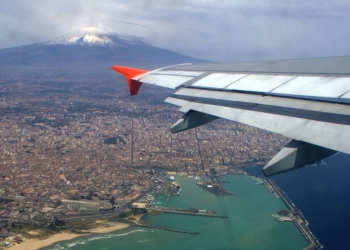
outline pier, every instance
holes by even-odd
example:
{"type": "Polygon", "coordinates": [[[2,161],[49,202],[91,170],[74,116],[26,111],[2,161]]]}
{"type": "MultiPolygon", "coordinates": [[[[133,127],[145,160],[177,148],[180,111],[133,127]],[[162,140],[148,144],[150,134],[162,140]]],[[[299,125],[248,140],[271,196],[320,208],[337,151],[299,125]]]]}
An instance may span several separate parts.
{"type": "Polygon", "coordinates": [[[148,228],[161,230],[175,232],[179,233],[192,234],[200,234],[199,232],[191,231],[183,230],[175,229],[167,228],[152,226],[142,225],[138,225],[138,227],[148,228]]]}
{"type": "Polygon", "coordinates": [[[219,184],[214,184],[209,182],[205,183],[200,183],[200,182],[196,184],[200,187],[201,187],[211,193],[217,196],[232,196],[236,195],[234,193],[227,190],[222,187],[221,182],[219,186],[219,184]]]}
{"type": "Polygon", "coordinates": [[[228,218],[228,216],[222,216],[216,215],[216,212],[214,211],[207,210],[203,209],[191,208],[176,208],[157,206],[148,206],[144,209],[146,209],[148,213],[155,213],[153,212],[160,213],[169,213],[186,215],[199,216],[211,217],[222,218],[228,218]]]}

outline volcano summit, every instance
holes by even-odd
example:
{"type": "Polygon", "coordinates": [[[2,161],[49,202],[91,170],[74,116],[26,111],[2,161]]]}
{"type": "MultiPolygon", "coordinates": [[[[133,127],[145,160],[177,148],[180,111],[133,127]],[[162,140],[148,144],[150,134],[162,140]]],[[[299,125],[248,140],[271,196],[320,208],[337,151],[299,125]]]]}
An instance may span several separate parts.
{"type": "Polygon", "coordinates": [[[86,66],[91,65],[98,67],[108,68],[112,65],[117,63],[136,67],[139,66],[151,68],[160,67],[171,64],[185,63],[190,62],[195,63],[204,62],[204,61],[186,56],[169,50],[153,46],[131,36],[124,37],[106,34],[97,34],[88,33],[84,34],[73,34],[60,37],[50,41],[32,44],[19,47],[4,49],[0,49],[0,66],[37,66],[60,67],[73,67],[82,64],[86,66]]]}

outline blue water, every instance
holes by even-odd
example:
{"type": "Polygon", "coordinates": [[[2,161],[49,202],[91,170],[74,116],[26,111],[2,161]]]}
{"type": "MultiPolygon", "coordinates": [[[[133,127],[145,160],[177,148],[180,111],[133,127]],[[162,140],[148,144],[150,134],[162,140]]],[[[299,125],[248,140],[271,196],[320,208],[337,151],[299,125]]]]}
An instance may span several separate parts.
{"type": "MultiPolygon", "coordinates": [[[[318,239],[321,244],[327,249],[350,249],[350,179],[350,156],[339,153],[325,160],[326,165],[319,165],[306,167],[271,177],[288,195],[310,224],[309,228],[318,239]]],[[[249,168],[248,172],[256,173],[260,172],[261,168],[249,168]]]]}

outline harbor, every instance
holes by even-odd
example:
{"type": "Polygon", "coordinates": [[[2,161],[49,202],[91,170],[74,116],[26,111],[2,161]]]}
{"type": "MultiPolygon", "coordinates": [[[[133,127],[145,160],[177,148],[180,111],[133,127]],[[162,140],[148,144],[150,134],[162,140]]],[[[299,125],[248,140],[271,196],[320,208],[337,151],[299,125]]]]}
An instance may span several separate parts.
{"type": "MultiPolygon", "coordinates": [[[[286,215],[272,214],[276,221],[281,222],[293,222],[305,238],[310,245],[304,250],[311,250],[318,249],[322,246],[307,227],[308,224],[300,212],[295,206],[289,199],[285,193],[271,180],[266,178],[261,178],[256,176],[252,176],[252,179],[257,180],[256,184],[260,185],[264,185],[269,192],[273,194],[277,198],[281,198],[286,205],[291,209],[290,214],[286,215]]],[[[228,190],[223,187],[223,184],[230,184],[229,181],[222,180],[222,175],[227,174],[231,172],[219,173],[214,172],[209,175],[201,177],[197,175],[189,176],[187,178],[193,178],[196,180],[200,180],[204,177],[204,181],[198,182],[195,184],[218,197],[223,196],[234,196],[235,194],[231,191],[228,190]]],[[[182,209],[166,207],[150,207],[149,211],[153,213],[159,212],[160,213],[172,213],[204,216],[217,217],[225,218],[225,216],[218,216],[211,214],[207,214],[201,213],[197,211],[195,212],[188,209],[182,209]]],[[[241,169],[237,173],[236,169],[232,174],[245,175],[250,175],[241,169]]],[[[166,202],[169,202],[171,195],[168,195],[166,202]]],[[[174,178],[175,177],[171,176],[171,181],[174,182],[174,178]]],[[[175,181],[174,187],[179,186],[175,181]]]]}
{"type": "MultiPolygon", "coordinates": [[[[256,176],[252,176],[252,179],[257,180],[256,184],[265,186],[269,192],[273,194],[277,198],[282,198],[283,202],[290,208],[291,212],[287,215],[281,215],[271,214],[278,222],[293,222],[309,243],[309,247],[305,248],[305,250],[312,250],[319,249],[321,245],[308,228],[307,223],[300,212],[295,206],[288,198],[286,194],[271,180],[266,178],[261,178],[256,176]]],[[[204,181],[195,183],[200,187],[218,197],[223,196],[232,196],[236,195],[233,192],[228,190],[223,187],[223,183],[227,184],[231,183],[223,180],[222,181],[220,173],[211,173],[211,176],[206,176],[204,181]]],[[[197,211],[195,212],[188,209],[183,209],[164,207],[150,207],[148,211],[155,213],[155,212],[172,213],[204,216],[219,217],[212,214],[207,214],[201,213],[197,211]]],[[[242,170],[237,173],[240,175],[250,175],[242,170]]],[[[194,178],[198,180],[202,179],[196,175],[194,176],[188,176],[188,178],[194,178]]],[[[169,202],[170,196],[169,194],[166,202],[169,202]]],[[[171,181],[174,181],[174,177],[171,175],[171,181]]],[[[178,186],[177,185],[176,181],[174,186],[178,186]]],[[[237,174],[236,171],[232,174],[237,174]]]]}
{"type": "MultiPolygon", "coordinates": [[[[248,176],[228,175],[230,176],[222,176],[223,185],[227,190],[237,193],[237,196],[218,197],[196,185],[198,180],[186,176],[174,177],[183,190],[180,196],[174,196],[166,203],[167,195],[150,195],[143,197],[144,202],[139,200],[133,205],[140,205],[134,212],[139,214],[143,210],[145,214],[138,222],[132,220],[135,224],[121,231],[99,236],[83,236],[71,241],[58,243],[62,249],[72,245],[91,245],[91,249],[97,249],[96,246],[107,248],[136,249],[141,247],[145,249],[165,249],[169,250],[182,249],[245,249],[249,250],[260,249],[262,245],[260,240],[247,241],[245,237],[257,237],[263,234],[268,230],[270,235],[269,240],[264,242],[265,249],[274,250],[282,249],[286,250],[303,249],[309,246],[303,235],[290,223],[276,222],[268,216],[282,209],[287,209],[282,200],[274,197],[267,191],[263,185],[258,185],[248,176]],[[214,214],[219,215],[225,215],[226,219],[213,219],[222,217],[202,216],[196,216],[200,214],[214,214]],[[159,211],[145,211],[148,205],[159,208],[164,207],[159,211]],[[254,223],[252,223],[252,215],[254,215],[254,223]],[[255,212],[259,206],[259,213],[255,212]],[[191,214],[181,214],[185,212],[191,214]]],[[[57,249],[56,245],[48,249],[57,249]]]]}
{"type": "MultiPolygon", "coordinates": [[[[308,250],[312,250],[319,249],[321,246],[308,228],[306,220],[304,219],[302,215],[288,198],[286,194],[271,180],[254,176],[252,179],[256,181],[256,184],[265,186],[267,190],[277,198],[281,198],[285,204],[289,207],[290,212],[282,210],[276,213],[279,214],[272,214],[276,221],[281,222],[293,222],[305,238],[309,244],[309,246],[303,249],[308,250]]],[[[152,214],[175,214],[221,218],[228,218],[228,215],[217,215],[215,211],[189,207],[191,208],[180,208],[156,205],[153,203],[148,204],[142,204],[139,208],[140,204],[133,204],[133,209],[136,210],[141,208],[145,213],[152,214]]],[[[231,184],[231,182],[226,180],[222,180],[222,175],[217,173],[209,176],[202,177],[195,175],[186,177],[190,179],[200,180],[200,182],[195,182],[196,185],[218,197],[225,196],[234,196],[235,194],[231,191],[224,188],[223,184],[231,184]]],[[[181,194],[182,189],[173,175],[167,175],[165,179],[167,183],[162,193],[167,196],[165,201],[167,204],[172,196],[181,194]]],[[[250,175],[242,170],[238,175],[250,175]]]]}
{"type": "MultiPolygon", "coordinates": [[[[267,188],[269,192],[273,194],[277,198],[282,198],[283,202],[289,207],[291,211],[288,215],[286,214],[272,214],[272,218],[273,217],[279,222],[293,222],[308,242],[309,246],[303,250],[314,250],[319,249],[322,247],[316,238],[309,229],[307,221],[304,218],[302,214],[284,192],[284,191],[279,188],[278,185],[271,180],[266,178],[261,178],[256,176],[252,176],[252,178],[258,182],[255,184],[263,185],[267,188]]],[[[215,193],[214,189],[210,185],[200,184],[198,182],[197,186],[198,185],[210,192],[215,193]]],[[[251,175],[244,171],[240,170],[238,175],[251,175]]],[[[219,183],[223,183],[220,179],[219,183]]],[[[237,174],[236,172],[233,174],[237,174]]]]}
{"type": "MultiPolygon", "coordinates": [[[[249,232],[244,230],[240,227],[234,225],[245,225],[250,218],[249,214],[254,214],[257,206],[261,208],[261,202],[269,205],[264,205],[264,209],[271,209],[269,214],[276,213],[281,209],[285,209],[284,203],[281,199],[277,199],[272,195],[266,192],[265,180],[261,178],[257,178],[253,183],[250,176],[228,175],[217,175],[214,181],[208,176],[191,177],[187,176],[180,176],[173,174],[174,181],[178,182],[182,189],[181,196],[172,198],[167,204],[166,202],[167,196],[160,196],[153,201],[159,208],[149,207],[148,215],[143,218],[147,218],[146,223],[150,220],[157,221],[157,226],[183,229],[200,232],[200,235],[211,235],[214,233],[208,228],[212,227],[221,232],[227,232],[226,226],[229,224],[235,235],[239,235],[254,234],[255,231],[266,230],[266,227],[271,228],[275,231],[273,242],[268,249],[303,249],[309,246],[308,242],[295,226],[284,226],[288,223],[276,222],[267,216],[256,218],[256,223],[263,223],[258,227],[250,228],[249,232]],[[227,195],[221,196],[215,194],[197,184],[210,185],[218,183],[219,180],[223,188],[233,193],[237,196],[231,196],[227,195]],[[286,241],[277,235],[288,235],[292,241],[293,246],[298,248],[290,248],[286,247],[286,241]],[[212,216],[209,214],[201,215],[206,211],[215,211],[217,217],[222,217],[227,219],[212,219],[208,220],[204,219],[212,216]],[[189,212],[188,219],[183,216],[176,216],[172,217],[172,214],[185,214],[189,212]],[[198,213],[198,208],[200,208],[202,213],[198,213]],[[159,214],[156,216],[149,216],[153,214],[159,214]],[[198,218],[203,217],[203,220],[198,218]],[[191,212],[189,208],[193,209],[191,212]]],[[[224,246],[230,249],[230,240],[227,245],[217,242],[218,245],[209,249],[214,249],[218,246],[224,246]]],[[[253,249],[251,248],[246,248],[245,242],[242,241],[239,249],[253,249]]],[[[259,214],[265,213],[261,210],[259,214]]],[[[222,240],[226,241],[225,236],[222,240]]],[[[208,243],[203,247],[207,247],[208,243]]]]}

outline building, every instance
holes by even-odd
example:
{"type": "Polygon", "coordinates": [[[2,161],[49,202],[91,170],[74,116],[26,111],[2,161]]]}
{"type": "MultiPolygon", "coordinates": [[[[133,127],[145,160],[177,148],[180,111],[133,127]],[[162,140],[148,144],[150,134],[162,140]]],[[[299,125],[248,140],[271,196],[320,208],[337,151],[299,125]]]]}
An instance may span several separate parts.
{"type": "Polygon", "coordinates": [[[100,203],[98,202],[87,201],[82,201],[63,199],[62,202],[63,205],[67,205],[68,209],[75,210],[84,210],[98,212],[100,207],[100,203]]]}

